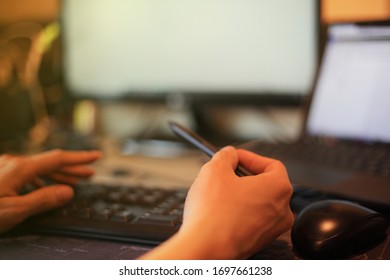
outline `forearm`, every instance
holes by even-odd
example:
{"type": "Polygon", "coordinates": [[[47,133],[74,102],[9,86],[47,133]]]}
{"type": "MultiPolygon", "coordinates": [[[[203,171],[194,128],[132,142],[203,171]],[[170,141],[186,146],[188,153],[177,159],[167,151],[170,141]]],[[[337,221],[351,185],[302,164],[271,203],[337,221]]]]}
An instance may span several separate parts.
{"type": "Polygon", "coordinates": [[[220,240],[216,240],[213,235],[200,228],[196,230],[181,230],[164,243],[142,256],[140,259],[149,260],[174,259],[178,260],[203,259],[234,259],[235,255],[230,247],[230,244],[226,244],[220,240]]]}

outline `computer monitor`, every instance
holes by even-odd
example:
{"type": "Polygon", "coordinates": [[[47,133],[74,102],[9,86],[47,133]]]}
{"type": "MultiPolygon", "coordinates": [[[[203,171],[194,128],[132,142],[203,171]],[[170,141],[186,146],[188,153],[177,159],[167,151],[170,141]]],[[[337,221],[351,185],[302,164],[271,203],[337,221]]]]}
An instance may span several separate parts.
{"type": "Polygon", "coordinates": [[[390,143],[390,127],[386,121],[390,116],[390,85],[388,77],[390,70],[390,22],[386,21],[375,22],[337,23],[329,26],[326,47],[322,59],[321,68],[315,88],[306,122],[306,134],[310,137],[344,140],[374,143],[390,143]]]}
{"type": "Polygon", "coordinates": [[[318,44],[319,1],[307,0],[141,0],[63,0],[61,10],[62,37],[64,44],[64,61],[66,85],[73,96],[100,99],[136,98],[147,100],[164,100],[171,95],[180,95],[193,101],[225,103],[236,102],[253,104],[256,100],[296,100],[306,95],[310,90],[317,62],[318,44]]]}

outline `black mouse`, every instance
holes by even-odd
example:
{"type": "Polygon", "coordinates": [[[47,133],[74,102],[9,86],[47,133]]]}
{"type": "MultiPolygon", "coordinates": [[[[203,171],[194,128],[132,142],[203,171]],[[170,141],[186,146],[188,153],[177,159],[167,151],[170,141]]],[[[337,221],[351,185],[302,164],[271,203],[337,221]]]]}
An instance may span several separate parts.
{"type": "Polygon", "coordinates": [[[386,235],[387,225],[386,219],[380,214],[372,210],[355,203],[341,200],[323,200],[311,204],[302,210],[296,218],[291,233],[291,238],[294,250],[302,257],[306,259],[340,259],[349,258],[355,255],[365,252],[385,239],[386,235]]]}

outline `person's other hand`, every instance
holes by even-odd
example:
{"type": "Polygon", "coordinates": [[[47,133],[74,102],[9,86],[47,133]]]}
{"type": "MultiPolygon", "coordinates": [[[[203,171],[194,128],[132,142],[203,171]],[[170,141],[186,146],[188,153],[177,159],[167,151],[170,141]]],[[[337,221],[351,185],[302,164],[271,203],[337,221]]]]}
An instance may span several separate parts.
{"type": "Polygon", "coordinates": [[[71,200],[73,196],[73,189],[67,185],[75,184],[79,178],[88,177],[94,174],[94,170],[87,165],[100,158],[101,153],[97,151],[84,151],[80,152],[72,151],[54,150],[30,156],[22,156],[4,155],[0,156],[0,233],[8,230],[25,220],[27,217],[62,206],[71,200]],[[37,189],[28,194],[20,195],[20,191],[27,184],[37,185],[37,189]],[[43,178],[47,178],[63,184],[58,184],[47,186],[42,186],[43,178]]]}

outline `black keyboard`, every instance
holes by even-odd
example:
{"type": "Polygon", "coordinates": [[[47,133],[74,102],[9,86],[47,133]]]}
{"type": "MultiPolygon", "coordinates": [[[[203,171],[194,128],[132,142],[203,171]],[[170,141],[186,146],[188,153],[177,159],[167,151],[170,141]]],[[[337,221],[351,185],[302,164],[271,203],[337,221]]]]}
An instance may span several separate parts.
{"type": "Polygon", "coordinates": [[[98,238],[120,241],[133,242],[147,244],[158,244],[172,236],[181,227],[184,205],[187,189],[179,189],[171,190],[159,188],[148,188],[137,186],[117,186],[92,183],[84,183],[74,187],[75,191],[75,197],[71,203],[60,209],[31,218],[23,224],[23,228],[33,232],[58,234],[98,238]]]}
{"type": "Polygon", "coordinates": [[[318,163],[356,170],[359,170],[385,177],[390,177],[390,151],[389,146],[384,144],[382,145],[379,144],[370,146],[366,145],[346,143],[327,144],[312,142],[308,143],[300,142],[295,143],[281,144],[271,144],[263,143],[257,148],[260,153],[264,155],[282,160],[287,159],[298,159],[308,161],[314,163],[318,163]]]}
{"type": "MultiPolygon", "coordinates": [[[[49,233],[102,239],[150,244],[159,244],[177,232],[182,222],[182,218],[187,188],[179,189],[147,188],[138,186],[110,185],[91,183],[83,183],[74,187],[75,196],[72,202],[60,209],[34,217],[23,224],[23,228],[29,231],[44,233],[49,233]]],[[[290,203],[292,210],[297,213],[313,202],[324,199],[336,198],[315,190],[294,186],[294,194],[290,203]]]]}
{"type": "MultiPolygon", "coordinates": [[[[60,209],[33,217],[22,224],[22,230],[30,232],[56,234],[130,242],[155,245],[164,241],[177,232],[181,225],[185,199],[187,192],[186,188],[182,189],[148,188],[138,186],[110,185],[91,183],[85,183],[75,186],[75,197],[71,203],[60,209]]],[[[290,202],[292,211],[298,213],[310,204],[317,201],[327,199],[345,199],[345,198],[325,193],[320,191],[294,185],[294,193],[290,202]]],[[[389,209],[377,209],[373,209],[389,216],[389,209]]]]}

